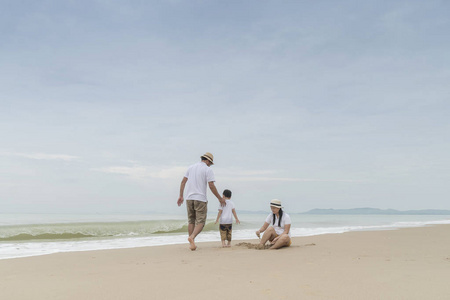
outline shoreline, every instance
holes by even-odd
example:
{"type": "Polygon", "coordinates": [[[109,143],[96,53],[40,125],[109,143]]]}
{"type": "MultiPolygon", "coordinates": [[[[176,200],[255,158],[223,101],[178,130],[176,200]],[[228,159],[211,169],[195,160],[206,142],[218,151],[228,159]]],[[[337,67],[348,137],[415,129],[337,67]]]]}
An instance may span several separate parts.
{"type": "MultiPolygon", "coordinates": [[[[104,226],[99,234],[85,239],[80,238],[72,239],[72,232],[77,232],[81,235],[91,234],[92,230],[98,230],[97,223],[79,226],[78,223],[68,223],[64,229],[58,226],[47,228],[45,224],[37,225],[33,228],[23,228],[20,224],[15,228],[16,232],[1,232],[3,238],[0,243],[0,260],[39,256],[58,253],[120,249],[129,249],[142,247],[185,244],[187,236],[187,229],[177,234],[153,234],[153,230],[160,227],[159,221],[151,221],[138,221],[146,223],[140,226],[150,227],[150,234],[139,236],[133,236],[136,229],[133,221],[130,228],[130,222],[118,222],[112,227],[104,226]],[[47,235],[47,239],[33,239],[34,235],[40,236],[47,235]],[[66,239],[60,238],[66,234],[66,239]],[[21,233],[28,232],[28,236],[21,233]],[[124,236],[115,236],[121,234],[124,236]],[[16,242],[15,238],[19,238],[16,242]]],[[[350,222],[344,221],[338,216],[334,216],[331,220],[335,222],[334,227],[327,224],[330,220],[323,220],[310,219],[309,222],[319,222],[316,227],[308,227],[308,220],[299,220],[299,227],[291,228],[292,236],[297,237],[303,237],[327,234],[338,234],[346,232],[389,230],[397,230],[403,228],[413,228],[433,225],[450,224],[450,219],[422,219],[418,218],[408,219],[401,218],[376,220],[372,219],[365,223],[357,219],[351,220],[350,222]],[[324,226],[319,226],[321,221],[324,226]]],[[[249,223],[245,229],[239,226],[233,232],[233,240],[238,241],[243,241],[255,239],[254,229],[249,230],[249,223]]],[[[214,225],[214,230],[203,230],[196,242],[220,242],[220,235],[214,225]]],[[[259,224],[252,224],[255,229],[259,224]]],[[[174,226],[180,226],[179,222],[174,226]]]]}
{"type": "MultiPolygon", "coordinates": [[[[70,218],[59,215],[48,220],[44,215],[39,215],[32,218],[25,216],[16,216],[16,220],[12,222],[12,215],[0,228],[0,260],[68,252],[132,248],[186,243],[187,233],[187,224],[185,219],[174,220],[160,215],[153,215],[151,219],[145,220],[140,217],[103,215],[95,222],[85,222],[92,217],[83,215],[77,215],[70,218]]],[[[423,226],[434,224],[450,224],[450,216],[443,217],[423,216],[370,216],[351,215],[347,216],[335,215],[294,215],[291,218],[296,227],[291,227],[291,235],[297,237],[311,236],[330,233],[341,233],[350,231],[395,229],[399,228],[423,226]]],[[[233,240],[244,240],[255,239],[255,230],[261,226],[261,220],[268,215],[242,215],[246,222],[233,228],[233,240]]],[[[220,241],[218,226],[211,221],[197,238],[196,242],[220,241]]]]}
{"type": "Polygon", "coordinates": [[[58,253],[47,255],[0,260],[0,287],[5,299],[143,299],[162,297],[172,299],[246,298],[277,299],[445,299],[450,293],[448,282],[450,275],[450,225],[434,225],[430,226],[376,231],[358,231],[302,237],[294,237],[292,246],[274,251],[250,249],[245,246],[235,246],[240,243],[256,244],[259,240],[232,241],[232,248],[222,248],[220,242],[197,242],[197,251],[190,251],[188,241],[184,244],[118,249],[58,253]]]}

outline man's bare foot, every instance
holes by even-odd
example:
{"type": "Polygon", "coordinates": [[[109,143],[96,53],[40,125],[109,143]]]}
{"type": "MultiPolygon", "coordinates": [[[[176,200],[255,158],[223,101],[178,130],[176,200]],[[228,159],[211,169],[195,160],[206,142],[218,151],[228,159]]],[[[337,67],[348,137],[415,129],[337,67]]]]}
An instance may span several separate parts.
{"type": "Polygon", "coordinates": [[[194,240],[190,237],[188,237],[188,240],[190,244],[190,250],[195,251],[197,247],[196,246],[194,240]]]}
{"type": "Polygon", "coordinates": [[[265,245],[261,244],[258,244],[256,248],[259,250],[264,250],[265,249],[265,245]]]}

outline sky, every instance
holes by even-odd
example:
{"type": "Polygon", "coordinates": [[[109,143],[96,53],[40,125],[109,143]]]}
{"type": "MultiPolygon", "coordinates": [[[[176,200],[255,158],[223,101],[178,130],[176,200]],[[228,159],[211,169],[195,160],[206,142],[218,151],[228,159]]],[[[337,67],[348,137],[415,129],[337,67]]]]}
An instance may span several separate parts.
{"type": "MultiPolygon", "coordinates": [[[[185,213],[185,207],[176,206],[181,181],[189,165],[196,163],[205,152],[213,153],[217,189],[231,189],[237,210],[268,211],[270,199],[280,199],[287,212],[302,212],[315,208],[336,208],[374,207],[384,209],[450,209],[450,55],[450,1],[259,1],[185,1],[177,0],[155,1],[18,1],[0,0],[0,213],[143,213],[152,212],[185,213]]],[[[209,192],[210,210],[218,206],[218,200],[209,192]]]]}

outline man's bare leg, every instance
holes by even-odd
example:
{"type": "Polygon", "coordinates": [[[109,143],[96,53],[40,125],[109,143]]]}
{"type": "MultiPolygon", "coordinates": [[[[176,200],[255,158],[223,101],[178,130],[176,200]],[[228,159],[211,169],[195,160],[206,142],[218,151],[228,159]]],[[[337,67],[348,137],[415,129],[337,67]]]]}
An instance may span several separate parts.
{"type": "MultiPolygon", "coordinates": [[[[188,240],[190,244],[190,248],[193,252],[197,248],[194,241],[196,237],[202,230],[204,226],[204,224],[198,224],[194,226],[192,233],[189,234],[188,240]]],[[[191,225],[190,223],[189,225],[191,225]]]]}
{"type": "Polygon", "coordinates": [[[188,235],[191,236],[194,230],[195,224],[190,224],[189,222],[188,227],[188,235]]]}

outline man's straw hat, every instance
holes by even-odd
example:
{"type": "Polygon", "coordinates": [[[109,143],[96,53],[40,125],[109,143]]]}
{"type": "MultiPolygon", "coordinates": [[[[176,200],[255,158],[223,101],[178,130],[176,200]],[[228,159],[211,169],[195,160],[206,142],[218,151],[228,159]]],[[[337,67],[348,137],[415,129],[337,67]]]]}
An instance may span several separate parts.
{"type": "Polygon", "coordinates": [[[213,159],[213,154],[212,154],[208,152],[205,153],[205,154],[201,156],[201,159],[205,158],[211,162],[213,164],[214,164],[213,159]]]}

